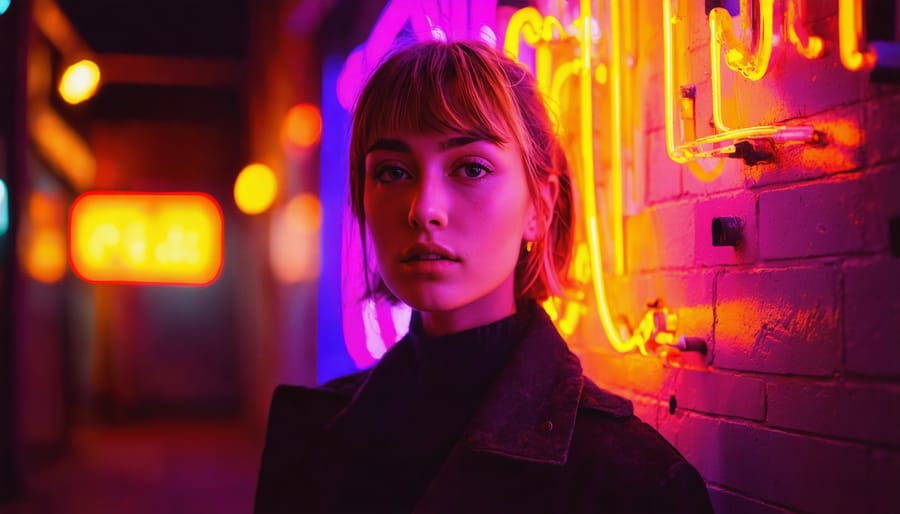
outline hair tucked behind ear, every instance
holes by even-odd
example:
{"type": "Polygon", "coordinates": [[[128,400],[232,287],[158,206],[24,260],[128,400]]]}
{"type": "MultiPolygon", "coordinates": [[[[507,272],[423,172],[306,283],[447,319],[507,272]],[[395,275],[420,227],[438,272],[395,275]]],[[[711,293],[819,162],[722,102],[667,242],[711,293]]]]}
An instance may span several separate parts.
{"type": "Polygon", "coordinates": [[[515,142],[521,150],[530,197],[543,229],[530,252],[523,241],[515,272],[515,292],[517,300],[527,298],[540,300],[563,292],[573,245],[574,213],[572,180],[565,156],[557,138],[534,77],[527,69],[492,47],[477,41],[446,42],[428,41],[412,44],[395,51],[377,68],[362,91],[354,111],[350,149],[350,181],[351,209],[358,222],[361,235],[368,297],[383,296],[395,300],[379,276],[369,271],[364,204],[365,176],[365,153],[374,141],[386,134],[402,132],[454,132],[470,134],[497,144],[515,142]],[[552,206],[545,204],[543,188],[551,180],[558,181],[558,192],[552,206]]]}

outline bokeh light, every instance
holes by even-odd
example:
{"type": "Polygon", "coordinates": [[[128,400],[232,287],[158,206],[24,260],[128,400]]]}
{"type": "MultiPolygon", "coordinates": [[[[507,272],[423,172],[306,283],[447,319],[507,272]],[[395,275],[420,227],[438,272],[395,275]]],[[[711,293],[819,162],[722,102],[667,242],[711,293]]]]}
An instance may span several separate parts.
{"type": "Polygon", "coordinates": [[[84,101],[90,98],[95,94],[99,84],[100,78],[100,70],[95,62],[85,59],[69,66],[64,73],[60,81],[58,90],[63,99],[70,104],[76,104],[84,101]]]}
{"type": "Polygon", "coordinates": [[[247,166],[239,173],[234,186],[234,197],[236,204],[241,211],[247,214],[260,214],[270,208],[276,197],[278,190],[277,177],[271,168],[263,164],[255,163],[247,166]]]}
{"type": "Polygon", "coordinates": [[[293,198],[273,216],[270,234],[270,263],[274,277],[283,283],[295,283],[316,279],[320,272],[320,231],[322,223],[322,208],[318,197],[309,193],[301,193],[293,198]]]}
{"type": "Polygon", "coordinates": [[[8,9],[10,5],[11,1],[12,0],[0,0],[0,15],[4,14],[8,9]]]}
{"type": "Polygon", "coordinates": [[[193,285],[207,285],[217,278],[222,268],[223,220],[220,207],[212,197],[203,193],[124,193],[92,192],[81,195],[71,207],[70,242],[72,268],[85,281],[98,282],[146,283],[193,285]]]}
{"type": "Polygon", "coordinates": [[[62,197],[58,194],[36,191],[29,196],[27,215],[19,235],[21,244],[19,246],[20,257],[25,273],[36,281],[49,284],[58,282],[65,276],[67,268],[66,257],[66,245],[64,227],[65,217],[62,197]]]}
{"type": "Polygon", "coordinates": [[[314,145],[320,141],[322,130],[322,119],[320,110],[317,106],[309,104],[298,104],[291,108],[286,115],[282,127],[282,139],[285,144],[300,148],[305,148],[314,145]]]}
{"type": "Polygon", "coordinates": [[[7,187],[4,181],[0,178],[0,236],[5,235],[8,230],[9,222],[9,204],[7,187]]]}

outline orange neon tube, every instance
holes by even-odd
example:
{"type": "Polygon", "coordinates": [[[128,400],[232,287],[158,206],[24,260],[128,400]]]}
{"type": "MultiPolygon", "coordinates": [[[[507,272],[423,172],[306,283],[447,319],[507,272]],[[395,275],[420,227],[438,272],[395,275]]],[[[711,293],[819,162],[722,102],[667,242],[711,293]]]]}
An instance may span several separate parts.
{"type": "Polygon", "coordinates": [[[860,41],[863,35],[863,0],[839,0],[838,6],[839,16],[839,42],[841,63],[850,71],[868,70],[874,67],[877,61],[876,56],[873,52],[860,50],[860,41]]]}
{"type": "Polygon", "coordinates": [[[805,17],[805,0],[789,0],[786,25],[787,23],[789,41],[793,44],[799,54],[808,59],[816,59],[824,56],[824,43],[821,37],[809,35],[803,26],[802,21],[805,17]]]}

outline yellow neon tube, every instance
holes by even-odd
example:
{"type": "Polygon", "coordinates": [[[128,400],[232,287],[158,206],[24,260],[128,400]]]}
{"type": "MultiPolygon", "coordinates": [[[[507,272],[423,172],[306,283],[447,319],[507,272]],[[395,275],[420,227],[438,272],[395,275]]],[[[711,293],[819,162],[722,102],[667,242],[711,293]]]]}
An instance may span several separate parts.
{"type": "MultiPolygon", "coordinates": [[[[611,209],[612,213],[613,262],[615,274],[620,275],[624,274],[623,196],[622,189],[622,107],[621,78],[622,74],[621,55],[621,18],[619,2],[613,1],[609,3],[610,15],[610,86],[612,126],[610,185],[612,201],[611,209]]],[[[589,78],[591,66],[588,61],[584,72],[589,78]]],[[[588,39],[589,45],[592,40],[588,39]]]]}
{"type": "Polygon", "coordinates": [[[540,89],[545,95],[551,90],[552,74],[551,58],[552,54],[550,48],[542,44],[552,40],[555,31],[565,35],[565,29],[558,19],[552,16],[544,17],[535,7],[526,7],[515,12],[509,21],[504,40],[504,51],[518,62],[519,58],[519,38],[523,37],[528,45],[536,48],[535,65],[535,74],[540,89]]]}
{"type": "MultiPolygon", "coordinates": [[[[581,0],[581,16],[576,22],[579,32],[580,54],[576,59],[563,63],[551,75],[544,71],[550,64],[549,59],[541,56],[540,48],[536,56],[536,74],[540,86],[550,93],[550,98],[558,99],[567,80],[577,73],[579,79],[580,121],[580,141],[582,160],[583,209],[586,219],[589,265],[593,278],[594,293],[602,326],[611,346],[619,352],[628,352],[636,348],[646,355],[646,331],[637,331],[629,338],[623,338],[616,330],[606,294],[600,245],[594,172],[592,82],[595,78],[591,68],[591,11],[590,0],[581,0]]],[[[614,15],[615,48],[612,52],[611,95],[613,155],[611,185],[612,193],[614,232],[618,230],[618,237],[614,237],[614,255],[618,256],[618,270],[624,271],[624,235],[622,229],[622,201],[621,170],[622,166],[621,59],[620,23],[618,5],[614,15]]],[[[504,40],[504,50],[518,60],[520,36],[531,46],[552,41],[554,29],[563,33],[561,24],[554,17],[543,18],[535,8],[525,8],[516,12],[511,19],[504,40]]],[[[578,314],[573,308],[564,313],[557,312],[557,319],[563,314],[564,329],[572,329],[573,317],[578,314]]],[[[548,311],[557,311],[552,299],[544,303],[548,311]]],[[[556,113],[559,106],[550,104],[551,114],[556,113]]]]}
{"type": "Polygon", "coordinates": [[[788,6],[787,19],[788,36],[789,40],[795,47],[799,54],[808,59],[816,59],[822,57],[824,53],[824,43],[821,37],[814,36],[810,36],[802,25],[802,21],[805,17],[805,0],[789,0],[788,6]]]}
{"type": "Polygon", "coordinates": [[[863,12],[863,0],[839,0],[839,34],[840,56],[842,64],[850,71],[868,70],[874,67],[877,61],[875,53],[869,51],[861,51],[859,45],[863,32],[862,24],[863,12]]]}
{"type": "Polygon", "coordinates": [[[721,31],[719,24],[719,16],[714,16],[712,11],[709,16],[710,44],[710,61],[712,102],[713,120],[716,130],[726,132],[730,130],[724,122],[722,113],[721,72],[721,46],[718,35],[721,31]]]}
{"type": "Polygon", "coordinates": [[[554,123],[557,123],[560,118],[560,112],[559,97],[561,99],[562,89],[566,82],[572,77],[578,74],[579,61],[576,59],[563,63],[556,69],[551,80],[550,93],[550,98],[555,100],[547,103],[554,123]]]}
{"type": "Polygon", "coordinates": [[[540,28],[543,23],[543,17],[539,11],[531,6],[518,10],[512,15],[508,23],[504,41],[504,50],[512,57],[518,61],[519,55],[519,41],[520,37],[524,37],[526,43],[532,46],[536,45],[539,41],[541,36],[540,28]]]}
{"type": "Polygon", "coordinates": [[[581,45],[580,88],[580,132],[583,163],[582,168],[583,196],[591,267],[595,297],[602,326],[609,342],[614,349],[623,353],[639,348],[642,353],[647,354],[640,336],[633,336],[625,340],[616,332],[604,286],[601,249],[599,244],[596,195],[593,172],[594,166],[592,132],[592,85],[593,75],[591,71],[591,9],[590,0],[580,0],[581,45]]]}
{"type": "MultiPolygon", "coordinates": [[[[711,27],[714,21],[718,29],[715,33],[711,34],[725,49],[726,64],[732,69],[747,78],[755,81],[759,80],[766,74],[772,51],[772,35],[774,12],[774,0],[759,0],[759,21],[757,51],[753,52],[735,36],[730,13],[725,8],[715,8],[710,11],[709,15],[711,27]]],[[[742,0],[740,16],[745,27],[749,28],[751,15],[747,0],[742,0]]]]}
{"type": "MultiPolygon", "coordinates": [[[[665,114],[666,146],[669,157],[675,162],[687,165],[689,170],[701,181],[709,181],[718,177],[724,167],[724,160],[720,159],[711,170],[707,170],[696,161],[697,159],[726,156],[734,152],[734,144],[729,144],[718,148],[704,149],[704,145],[732,142],[742,139],[770,138],[779,143],[788,141],[815,142],[818,137],[811,126],[758,126],[739,129],[729,129],[722,120],[721,71],[721,37],[731,26],[731,18],[724,9],[714,10],[717,14],[710,13],[710,67],[714,125],[721,132],[686,142],[676,142],[675,131],[675,118],[674,39],[672,26],[676,21],[672,14],[671,0],[663,0],[665,114]]],[[[757,53],[757,72],[761,69],[759,65],[764,61],[767,68],[771,47],[771,22],[763,20],[760,24],[760,45],[768,46],[768,52],[761,46],[757,53]]],[[[772,0],[762,0],[761,12],[772,14],[772,0]]],[[[742,2],[742,13],[747,11],[746,4],[742,2]]]]}
{"type": "MultiPolygon", "coordinates": [[[[772,49],[772,21],[774,14],[773,0],[760,0],[760,17],[757,50],[754,54],[735,36],[732,26],[731,15],[724,8],[713,8],[709,14],[710,42],[710,58],[713,104],[713,118],[716,129],[723,132],[730,130],[724,123],[721,108],[721,75],[720,54],[724,46],[726,64],[731,68],[750,80],[759,81],[767,71],[772,49]]],[[[746,1],[742,1],[740,15],[745,27],[749,28],[751,15],[746,1]]]]}

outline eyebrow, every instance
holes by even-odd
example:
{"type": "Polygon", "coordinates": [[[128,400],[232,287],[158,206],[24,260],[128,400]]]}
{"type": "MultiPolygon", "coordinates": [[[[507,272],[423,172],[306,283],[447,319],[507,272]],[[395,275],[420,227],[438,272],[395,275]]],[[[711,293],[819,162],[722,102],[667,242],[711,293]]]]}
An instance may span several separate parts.
{"type": "MultiPolygon", "coordinates": [[[[366,153],[371,153],[377,151],[389,151],[401,153],[411,154],[412,150],[409,144],[402,140],[381,138],[377,140],[372,146],[370,146],[366,153]]],[[[451,149],[460,147],[477,142],[483,141],[483,138],[472,136],[455,136],[439,142],[439,147],[442,152],[451,149]]]]}

